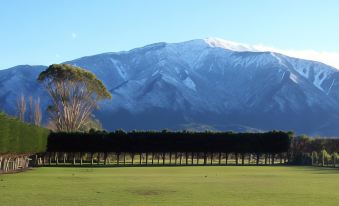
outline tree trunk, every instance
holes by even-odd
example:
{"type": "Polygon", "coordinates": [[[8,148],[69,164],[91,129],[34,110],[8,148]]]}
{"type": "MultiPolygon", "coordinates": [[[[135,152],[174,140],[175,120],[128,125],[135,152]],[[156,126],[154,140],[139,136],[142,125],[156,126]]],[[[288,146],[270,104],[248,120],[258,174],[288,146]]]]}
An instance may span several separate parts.
{"type": "Polygon", "coordinates": [[[151,160],[153,166],[154,163],[154,152],[152,152],[152,159],[151,160]]]}
{"type": "Polygon", "coordinates": [[[123,164],[125,167],[126,163],[126,152],[124,152],[123,155],[123,164]]]}
{"type": "Polygon", "coordinates": [[[192,151],[191,156],[192,158],[191,165],[195,164],[194,163],[194,153],[192,151]]]}
{"type": "Polygon", "coordinates": [[[186,160],[186,164],[184,165],[188,165],[188,153],[186,151],[185,156],[186,160]]]}
{"type": "Polygon", "coordinates": [[[146,152],[146,165],[148,165],[148,152],[146,152]]]}
{"type": "Polygon", "coordinates": [[[171,166],[172,158],[172,153],[170,151],[169,156],[169,163],[171,166]]]}
{"type": "Polygon", "coordinates": [[[45,162],[46,154],[44,152],[42,159],[42,165],[45,166],[45,162]]]}
{"type": "Polygon", "coordinates": [[[213,153],[212,151],[211,156],[210,164],[213,165],[213,153]]]}
{"type": "Polygon", "coordinates": [[[238,165],[238,153],[235,154],[236,165],[238,165]]]}
{"type": "MultiPolygon", "coordinates": [[[[34,155],[35,159],[34,162],[34,166],[37,167],[39,165],[38,161],[39,161],[38,155],[34,155]]],[[[1,163],[1,159],[0,161],[1,163]]]]}
{"type": "Polygon", "coordinates": [[[51,154],[52,153],[49,153],[49,164],[50,166],[52,161],[51,154]]]}
{"type": "Polygon", "coordinates": [[[100,152],[99,154],[98,152],[97,159],[97,165],[99,165],[101,160],[100,152]]]}
{"type": "Polygon", "coordinates": [[[333,155],[333,166],[335,169],[336,165],[336,157],[337,156],[333,155]]]}
{"type": "Polygon", "coordinates": [[[83,153],[81,151],[80,156],[80,164],[82,167],[83,163],[83,153]]]}
{"type": "Polygon", "coordinates": [[[106,151],[104,154],[104,164],[106,167],[107,163],[107,159],[108,155],[106,151]]]}
{"type": "Polygon", "coordinates": [[[220,151],[219,154],[219,159],[218,164],[221,165],[221,155],[222,155],[220,151]]]}
{"type": "Polygon", "coordinates": [[[55,160],[57,166],[59,163],[58,157],[59,155],[57,151],[55,154],[55,160]]]}
{"type": "Polygon", "coordinates": [[[76,153],[73,153],[73,165],[75,165],[76,161],[76,153]]]}
{"type": "Polygon", "coordinates": [[[165,157],[166,153],[164,152],[162,157],[163,159],[163,165],[165,165],[165,157]]]}
{"type": "Polygon", "coordinates": [[[244,166],[245,156],[245,154],[241,154],[242,162],[242,166],[244,166]]]}
{"type": "Polygon", "coordinates": [[[175,165],[177,165],[177,152],[175,152],[175,165]]]}
{"type": "Polygon", "coordinates": [[[66,165],[66,153],[63,153],[63,164],[66,165]]]}

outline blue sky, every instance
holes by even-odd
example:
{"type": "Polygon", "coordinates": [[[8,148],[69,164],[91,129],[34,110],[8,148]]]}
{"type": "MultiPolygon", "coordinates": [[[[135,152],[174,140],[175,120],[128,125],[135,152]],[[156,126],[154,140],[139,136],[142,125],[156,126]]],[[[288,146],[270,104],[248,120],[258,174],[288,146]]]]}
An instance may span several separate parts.
{"type": "Polygon", "coordinates": [[[177,42],[198,38],[215,37],[248,44],[263,45],[292,55],[297,54],[316,56],[329,62],[333,60],[333,65],[339,61],[339,0],[276,0],[258,0],[254,1],[246,0],[229,1],[225,0],[136,0],[100,0],[96,1],[84,0],[48,0],[0,0],[0,69],[6,68],[20,64],[40,64],[47,65],[99,53],[126,50],[160,41],[177,42]]]}

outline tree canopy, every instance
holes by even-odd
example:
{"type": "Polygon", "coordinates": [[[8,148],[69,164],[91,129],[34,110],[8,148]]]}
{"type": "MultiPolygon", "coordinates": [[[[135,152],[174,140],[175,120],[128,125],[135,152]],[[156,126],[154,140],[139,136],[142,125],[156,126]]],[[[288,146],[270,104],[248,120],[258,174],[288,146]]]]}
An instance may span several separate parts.
{"type": "Polygon", "coordinates": [[[54,125],[55,125],[57,131],[62,131],[71,132],[78,131],[91,120],[92,111],[97,108],[97,102],[104,99],[111,99],[111,95],[101,81],[92,73],[82,68],[66,64],[51,64],[45,71],[41,72],[38,78],[38,82],[42,83],[52,99],[52,105],[50,105],[48,110],[54,125]]]}
{"type": "Polygon", "coordinates": [[[255,153],[259,154],[266,153],[276,154],[280,153],[287,152],[289,148],[292,134],[290,133],[275,131],[263,133],[243,133],[221,132],[170,132],[166,131],[160,132],[154,131],[124,132],[119,130],[111,133],[96,131],[98,132],[82,133],[78,132],[70,133],[59,132],[50,134],[48,144],[48,152],[129,152],[133,153],[144,152],[218,152],[241,153],[255,153]]]}

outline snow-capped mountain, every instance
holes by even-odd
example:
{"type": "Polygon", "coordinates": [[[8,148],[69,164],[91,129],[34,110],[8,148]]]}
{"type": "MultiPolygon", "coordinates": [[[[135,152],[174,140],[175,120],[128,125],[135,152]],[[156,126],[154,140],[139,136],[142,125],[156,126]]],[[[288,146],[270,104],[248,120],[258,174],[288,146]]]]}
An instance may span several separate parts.
{"type": "MultiPolygon", "coordinates": [[[[301,134],[334,136],[339,134],[339,75],[339,71],[332,67],[318,62],[294,58],[268,51],[261,51],[254,47],[214,38],[193,40],[180,43],[157,43],[125,52],[107,53],[85,57],[66,62],[90,70],[100,78],[113,95],[112,101],[101,102],[101,109],[95,114],[102,122],[105,128],[110,130],[118,128],[129,129],[207,129],[230,130],[267,130],[276,129],[291,130],[301,134]]],[[[41,66],[19,66],[0,71],[0,108],[14,115],[16,98],[22,93],[29,95],[44,97],[42,102],[46,108],[48,98],[36,81],[38,74],[47,67],[41,66]]]]}

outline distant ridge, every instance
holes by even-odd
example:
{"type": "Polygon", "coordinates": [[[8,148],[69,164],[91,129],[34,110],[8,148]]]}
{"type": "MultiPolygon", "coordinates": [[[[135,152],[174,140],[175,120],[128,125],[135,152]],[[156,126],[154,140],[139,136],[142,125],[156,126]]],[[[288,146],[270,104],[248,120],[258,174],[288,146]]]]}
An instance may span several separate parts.
{"type": "MultiPolygon", "coordinates": [[[[96,112],[96,117],[100,119],[106,129],[111,130],[121,128],[128,130],[137,129],[191,129],[202,130],[207,129],[244,131],[291,130],[301,134],[334,136],[339,135],[339,129],[337,125],[339,114],[339,70],[319,62],[294,58],[270,51],[261,51],[252,46],[232,42],[216,38],[206,38],[177,43],[158,43],[124,52],[114,52],[85,57],[65,62],[85,68],[96,74],[98,78],[102,80],[113,95],[112,101],[102,102],[100,111],[96,112]]],[[[15,114],[15,104],[17,96],[22,93],[28,96],[46,96],[42,88],[36,82],[37,75],[47,67],[23,65],[0,71],[0,108],[11,114],[15,114]]],[[[43,105],[44,109],[48,105],[47,98],[43,98],[43,105]]]]}

